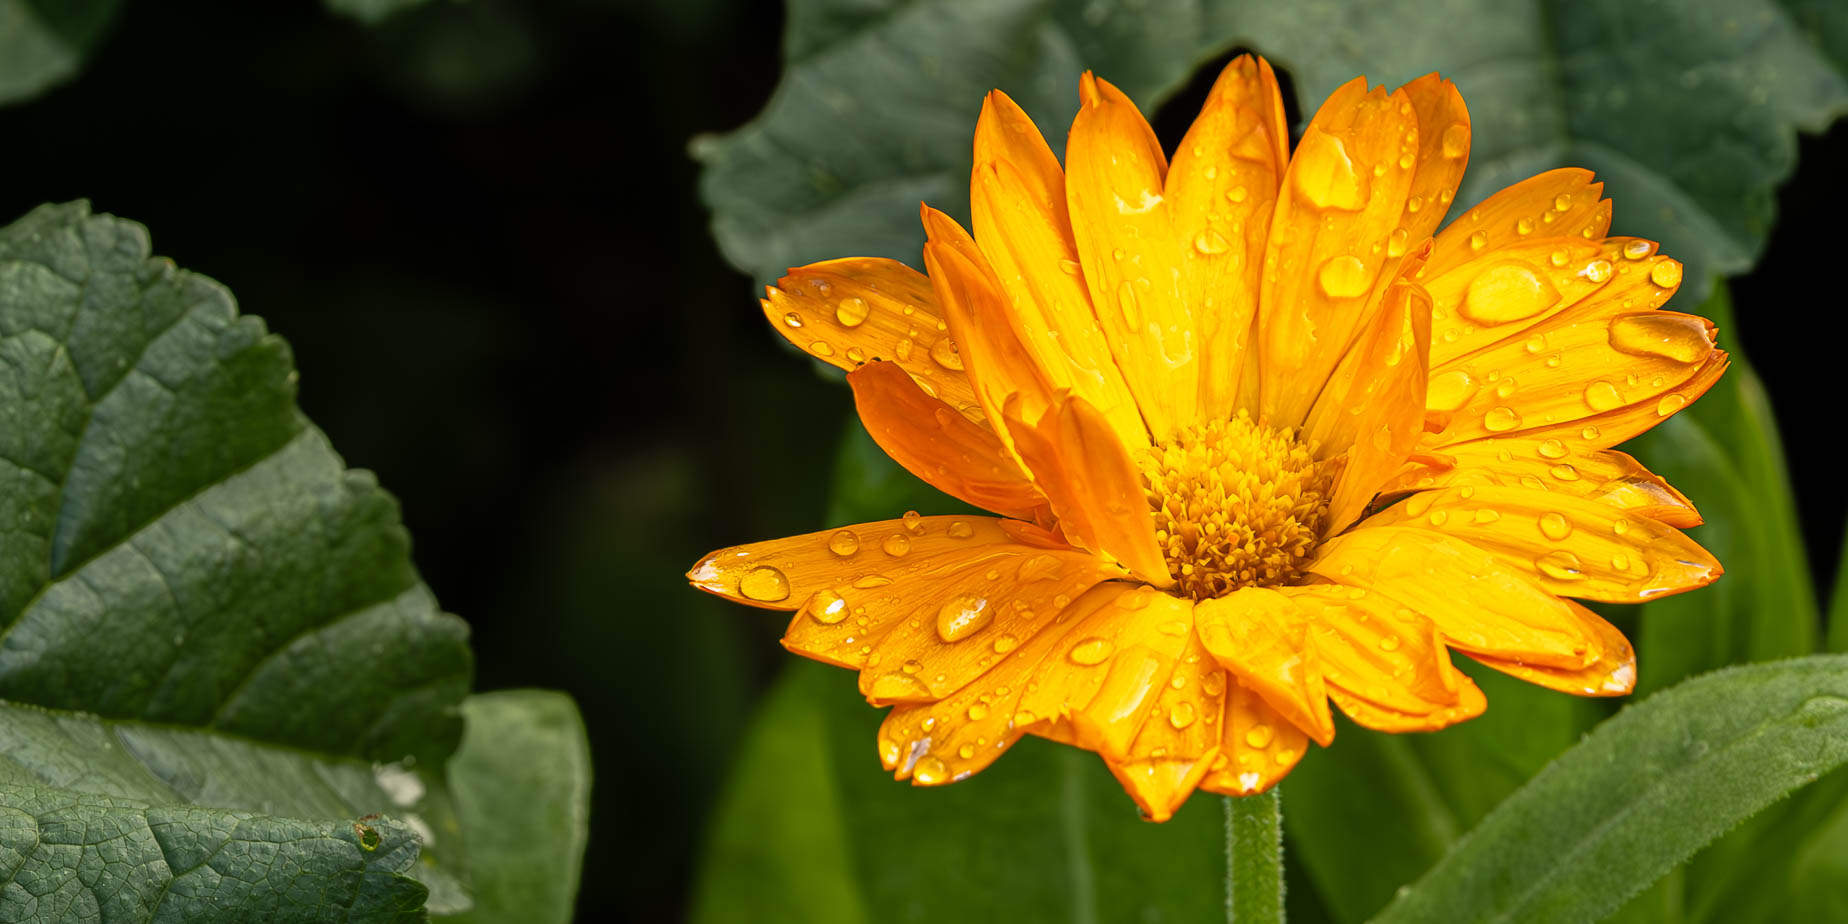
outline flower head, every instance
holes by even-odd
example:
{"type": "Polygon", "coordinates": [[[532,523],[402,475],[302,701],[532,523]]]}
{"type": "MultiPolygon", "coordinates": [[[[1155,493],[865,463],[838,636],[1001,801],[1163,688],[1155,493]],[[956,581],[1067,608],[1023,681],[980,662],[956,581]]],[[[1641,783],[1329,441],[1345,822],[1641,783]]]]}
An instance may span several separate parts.
{"type": "Polygon", "coordinates": [[[1705,392],[1727,365],[1706,319],[1662,310],[1682,272],[1648,240],[1606,237],[1611,208],[1586,170],[1556,169],[1501,191],[1439,230],[1467,162],[1471,123],[1455,86],[1431,74],[1389,93],[1357,78],[1327,99],[1291,155],[1277,82],[1265,61],[1242,56],[1226,69],[1170,163],[1138,109],[1114,86],[1086,74],[1062,166],[1028,117],[999,90],[988,96],[976,128],[971,195],[975,235],[926,206],[926,276],[888,259],[848,258],[793,269],[762,303],[772,325],[804,351],[847,370],[860,416],[882,449],[927,483],[999,516],[906,516],[718,551],[689,572],[695,587],[758,606],[796,611],[783,642],[792,652],[859,671],[861,693],[892,710],[879,733],[879,757],[899,778],[930,786],[974,774],[1029,732],[1099,752],[1149,818],[1166,819],[1194,791],[1257,793],[1284,777],[1311,741],[1333,741],[1330,701],[1363,727],[1390,732],[1433,730],[1481,714],[1485,697],[1451,662],[1452,650],[1539,685],[1590,696],[1626,694],[1635,683],[1634,651],[1621,633],[1576,600],[1634,602],[1711,583],[1720,565],[1679,530],[1701,522],[1687,499],[1614,445],[1650,428],[1705,392]]]}

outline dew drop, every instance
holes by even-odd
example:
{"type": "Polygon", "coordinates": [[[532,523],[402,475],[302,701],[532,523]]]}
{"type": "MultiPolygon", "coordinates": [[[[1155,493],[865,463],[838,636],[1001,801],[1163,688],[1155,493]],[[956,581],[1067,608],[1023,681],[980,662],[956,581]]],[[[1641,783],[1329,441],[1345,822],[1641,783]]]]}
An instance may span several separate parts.
{"type": "Polygon", "coordinates": [[[1496,510],[1489,508],[1481,508],[1476,511],[1473,517],[1473,522],[1479,525],[1486,525],[1497,521],[1501,519],[1501,514],[1496,510]]]}
{"type": "Polygon", "coordinates": [[[948,781],[949,776],[947,767],[942,760],[934,756],[926,756],[917,762],[913,774],[915,780],[924,785],[932,785],[948,781]]]}
{"type": "Polygon", "coordinates": [[[1232,188],[1226,193],[1227,198],[1234,203],[1242,203],[1247,200],[1249,193],[1245,186],[1240,185],[1232,188]]]}
{"type": "Polygon", "coordinates": [[[1534,221],[1530,218],[1524,218],[1518,220],[1516,224],[1516,230],[1519,235],[1526,235],[1532,233],[1535,227],[1534,221]]]}
{"type": "Polygon", "coordinates": [[[1560,459],[1565,457],[1569,452],[1566,446],[1559,439],[1547,439],[1540,444],[1537,451],[1539,455],[1547,459],[1560,459]]]}
{"type": "Polygon", "coordinates": [[[775,567],[767,566],[759,566],[744,574],[740,580],[739,589],[743,596],[759,602],[778,602],[788,598],[791,591],[787,576],[775,567]]]}
{"type": "Polygon", "coordinates": [[[1469,151],[1471,130],[1468,125],[1461,123],[1454,123],[1444,130],[1441,141],[1442,152],[1444,157],[1454,159],[1464,157],[1469,151]]]}
{"type": "Polygon", "coordinates": [[[1212,697],[1220,695],[1224,690],[1226,681],[1223,673],[1215,672],[1206,675],[1202,680],[1202,688],[1205,695],[1212,697]]]}
{"type": "Polygon", "coordinates": [[[1129,328],[1133,331],[1141,331],[1141,320],[1140,307],[1133,285],[1130,281],[1126,280],[1120,284],[1117,294],[1118,306],[1129,328]]]}
{"type": "Polygon", "coordinates": [[[1018,641],[1014,636],[1005,634],[996,638],[993,642],[992,646],[994,651],[998,654],[1004,654],[1012,650],[1018,646],[1018,641]]]}
{"type": "Polygon", "coordinates": [[[1069,657],[1073,662],[1083,666],[1093,666],[1101,663],[1109,657],[1114,649],[1113,643],[1107,639],[1096,637],[1089,637],[1078,642],[1069,652],[1069,657]]]}
{"type": "Polygon", "coordinates": [[[1251,727],[1244,736],[1246,744],[1252,748],[1263,749],[1273,740],[1274,733],[1270,726],[1263,724],[1258,724],[1251,727]]]}
{"type": "Polygon", "coordinates": [[[884,540],[881,547],[885,553],[893,557],[902,557],[910,551],[911,545],[909,538],[901,533],[894,533],[884,540]]]}
{"type": "Polygon", "coordinates": [[[1454,411],[1462,407],[1479,389],[1479,385],[1468,373],[1460,369],[1453,369],[1432,378],[1427,387],[1427,409],[1441,411],[1454,411]]]}
{"type": "Polygon", "coordinates": [[[1665,288],[1671,288],[1677,286],[1682,278],[1682,267],[1680,263],[1669,259],[1665,259],[1655,265],[1650,272],[1651,281],[1658,286],[1665,288]]]}
{"type": "Polygon", "coordinates": [[[1199,232],[1193,239],[1193,245],[1198,252],[1205,255],[1216,255],[1225,253],[1231,245],[1227,239],[1212,229],[1206,229],[1199,232]]]}
{"type": "Polygon", "coordinates": [[[1654,249],[1650,241],[1644,240],[1631,240],[1623,246],[1622,253],[1625,258],[1632,260],[1640,260],[1650,255],[1654,249]]]}
{"type": "Polygon", "coordinates": [[[958,642],[985,628],[993,622],[994,614],[987,598],[971,594],[961,594],[951,599],[940,608],[936,624],[938,636],[946,643],[958,642]]]}
{"type": "Polygon", "coordinates": [[[1566,211],[1570,208],[1572,199],[1570,194],[1562,193],[1555,197],[1554,204],[1554,210],[1562,212],[1566,211]]]}
{"type": "Polygon", "coordinates": [[[826,625],[833,625],[842,622],[848,614],[849,609],[846,602],[839,593],[832,590],[824,589],[813,594],[804,606],[804,610],[815,622],[826,625]]]}
{"type": "Polygon", "coordinates": [[[1059,561],[1054,556],[1042,554],[1034,556],[1021,563],[1016,574],[1018,580],[1023,583],[1029,583],[1054,577],[1058,571],[1059,561]]]}
{"type": "Polygon", "coordinates": [[[1318,283],[1326,295],[1337,298],[1348,298],[1365,294],[1371,287],[1372,280],[1368,276],[1366,265],[1358,258],[1351,255],[1342,255],[1331,258],[1323,264],[1318,273],[1318,283]]]}
{"type": "Polygon", "coordinates": [[[1474,250],[1480,250],[1487,246],[1488,240],[1486,233],[1482,231],[1476,231],[1468,238],[1469,246],[1474,250]]]}
{"type": "Polygon", "coordinates": [[[1378,643],[1379,648],[1389,652],[1397,650],[1401,645],[1401,641],[1399,637],[1395,635],[1388,635],[1381,638],[1378,643]]]}
{"type": "Polygon", "coordinates": [[[1585,278],[1594,283],[1602,283],[1608,280],[1614,271],[1611,263],[1602,259],[1591,261],[1581,272],[1585,278]]]}
{"type": "Polygon", "coordinates": [[[1409,238],[1409,234],[1406,228],[1397,228],[1388,236],[1387,252],[1389,257],[1399,258],[1406,252],[1409,238]]]}
{"type": "Polygon", "coordinates": [[[1670,394],[1664,396],[1658,403],[1656,409],[1658,416],[1665,417],[1672,415],[1686,405],[1687,399],[1679,394],[1670,394]]]}
{"type": "Polygon", "coordinates": [[[1490,410],[1484,415],[1483,424],[1485,428],[1493,432],[1504,432],[1520,426],[1522,420],[1519,414],[1509,407],[1499,406],[1490,410]]]}
{"type": "Polygon", "coordinates": [[[810,348],[815,355],[825,357],[833,355],[835,351],[831,345],[823,341],[813,341],[810,348]]]}
{"type": "Polygon", "coordinates": [[[1465,317],[1484,325],[1495,325],[1531,317],[1552,307],[1560,298],[1558,290],[1527,265],[1517,262],[1503,262],[1480,273],[1468,284],[1464,300],[1458,309],[1465,317]]]}
{"type": "Polygon", "coordinates": [[[1184,701],[1175,705],[1169,712],[1169,722],[1176,729],[1183,729],[1193,724],[1197,717],[1197,711],[1193,703],[1184,701]]]}
{"type": "Polygon", "coordinates": [[[804,326],[803,318],[797,313],[793,311],[786,313],[783,317],[784,324],[792,328],[800,328],[804,326]]]}
{"type": "Polygon", "coordinates": [[[830,536],[828,543],[829,549],[836,555],[842,557],[850,557],[858,551],[860,544],[859,537],[850,529],[841,529],[830,536]]]}
{"type": "Polygon", "coordinates": [[[956,344],[949,337],[941,337],[932,344],[930,351],[931,358],[939,365],[946,369],[953,371],[961,371],[965,368],[956,344]]]}
{"type": "Polygon", "coordinates": [[[1585,578],[1582,568],[1582,562],[1575,554],[1562,550],[1556,550],[1539,557],[1535,561],[1536,567],[1544,574],[1556,580],[1567,581],[1577,581],[1585,578]]]}
{"type": "Polygon", "coordinates": [[[974,530],[967,522],[958,520],[951,523],[947,528],[946,532],[949,537],[956,539],[966,539],[974,536],[974,530]]]}
{"type": "Polygon", "coordinates": [[[1584,390],[1584,399],[1586,403],[1592,410],[1601,412],[1610,410],[1623,405],[1623,400],[1613,385],[1606,381],[1596,381],[1584,390]]]}
{"type": "Polygon", "coordinates": [[[970,720],[976,721],[980,721],[986,718],[990,713],[990,708],[986,703],[977,702],[970,705],[967,711],[967,715],[970,720]]]}
{"type": "Polygon", "coordinates": [[[864,323],[870,314],[871,308],[864,299],[857,297],[849,297],[840,300],[836,306],[836,318],[841,325],[849,328],[856,327],[864,323]]]}
{"type": "Polygon", "coordinates": [[[1609,343],[1613,349],[1634,355],[1658,356],[1682,363],[1692,363],[1702,360],[1712,352],[1714,346],[1703,320],[1695,317],[1660,311],[1648,311],[1619,316],[1611,322],[1608,332],[1609,343]]]}
{"type": "Polygon", "coordinates": [[[1578,481],[1581,476],[1575,467],[1565,462],[1552,467],[1550,471],[1553,477],[1557,480],[1567,482],[1578,481]]]}
{"type": "Polygon", "coordinates": [[[1543,535],[1552,540],[1557,541],[1563,540],[1571,534],[1572,526],[1562,514],[1555,512],[1549,512],[1542,515],[1538,520],[1538,526],[1543,535]]]}

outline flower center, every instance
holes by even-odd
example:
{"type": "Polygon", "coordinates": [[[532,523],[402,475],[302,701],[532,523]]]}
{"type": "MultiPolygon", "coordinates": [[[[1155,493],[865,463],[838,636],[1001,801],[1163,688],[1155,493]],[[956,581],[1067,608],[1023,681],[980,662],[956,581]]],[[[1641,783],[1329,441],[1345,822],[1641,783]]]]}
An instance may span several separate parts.
{"type": "Polygon", "coordinates": [[[1224,596],[1246,586],[1273,586],[1291,583],[1318,542],[1341,459],[1316,461],[1312,445],[1297,441],[1296,433],[1255,423],[1243,410],[1235,418],[1187,428],[1145,455],[1141,466],[1160,544],[1179,592],[1199,601],[1224,596]]]}

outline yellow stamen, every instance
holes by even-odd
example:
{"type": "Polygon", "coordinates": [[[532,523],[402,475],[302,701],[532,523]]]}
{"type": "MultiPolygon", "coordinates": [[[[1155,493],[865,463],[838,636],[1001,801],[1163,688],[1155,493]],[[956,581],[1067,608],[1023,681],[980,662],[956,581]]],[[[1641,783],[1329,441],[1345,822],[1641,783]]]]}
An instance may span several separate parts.
{"type": "Polygon", "coordinates": [[[1299,443],[1294,432],[1260,425],[1241,410],[1236,418],[1187,428],[1143,457],[1142,467],[1147,495],[1156,520],[1157,537],[1180,591],[1199,601],[1224,596],[1245,586],[1274,586],[1293,583],[1320,537],[1340,460],[1315,461],[1312,444],[1299,443]]]}

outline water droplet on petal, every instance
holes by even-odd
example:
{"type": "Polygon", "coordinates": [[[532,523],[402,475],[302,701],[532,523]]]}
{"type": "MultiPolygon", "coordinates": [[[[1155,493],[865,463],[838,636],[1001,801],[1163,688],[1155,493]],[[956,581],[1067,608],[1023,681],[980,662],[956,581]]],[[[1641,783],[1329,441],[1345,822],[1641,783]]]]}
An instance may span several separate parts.
{"type": "Polygon", "coordinates": [[[1490,325],[1500,324],[1531,317],[1552,307],[1560,298],[1558,290],[1527,265],[1517,262],[1504,262],[1488,269],[1476,276],[1468,285],[1464,300],[1458,309],[1464,316],[1479,323],[1490,325]]]}
{"type": "Polygon", "coordinates": [[[967,711],[967,715],[970,720],[976,721],[980,721],[986,718],[990,713],[990,709],[988,705],[984,703],[978,702],[971,705],[967,711]]]}
{"type": "Polygon", "coordinates": [[[1663,397],[1658,403],[1656,410],[1658,416],[1665,417],[1672,415],[1686,405],[1687,399],[1679,394],[1670,394],[1663,397]]]}
{"type": "Polygon", "coordinates": [[[1548,538],[1555,541],[1563,540],[1571,534],[1572,530],[1571,524],[1562,514],[1555,512],[1549,512],[1542,515],[1538,520],[1538,525],[1541,532],[1548,538]]]}
{"type": "Polygon", "coordinates": [[[1169,712],[1169,722],[1176,729],[1183,729],[1194,723],[1197,717],[1196,707],[1190,702],[1185,701],[1175,705],[1169,712]]]}
{"type": "Polygon", "coordinates": [[[1251,727],[1244,736],[1246,744],[1251,747],[1261,749],[1267,746],[1272,741],[1274,733],[1270,726],[1263,724],[1258,724],[1251,727]]]}
{"type": "Polygon", "coordinates": [[[844,620],[848,614],[849,609],[846,602],[839,593],[825,589],[813,594],[804,606],[804,610],[815,622],[827,625],[837,624],[844,620]]]}
{"type": "Polygon", "coordinates": [[[970,594],[961,594],[951,599],[940,608],[937,621],[937,633],[945,643],[955,643],[972,635],[991,624],[994,618],[994,613],[986,598],[970,594]]]}
{"type": "Polygon", "coordinates": [[[836,317],[840,324],[848,328],[856,327],[863,323],[869,315],[871,310],[869,305],[864,299],[857,297],[848,297],[839,301],[836,306],[836,317]]]}
{"type": "Polygon", "coordinates": [[[1598,381],[1585,388],[1584,399],[1592,410],[1601,412],[1613,409],[1622,405],[1623,401],[1621,396],[1613,385],[1606,381],[1598,381]]]}
{"type": "Polygon", "coordinates": [[[1401,641],[1397,635],[1388,635],[1381,638],[1378,643],[1379,648],[1388,652],[1397,650],[1401,645],[1401,641]]]}
{"type": "Polygon", "coordinates": [[[1110,640],[1098,637],[1089,637],[1078,642],[1069,652],[1069,657],[1073,662],[1083,666],[1093,666],[1101,663],[1109,657],[1115,648],[1110,640]]]}
{"type": "Polygon", "coordinates": [[[1012,650],[1018,646],[1018,641],[1013,635],[1001,635],[995,639],[992,646],[994,651],[999,654],[1003,654],[1012,650]]]}
{"type": "Polygon", "coordinates": [[[1566,446],[1559,439],[1547,439],[1540,444],[1537,451],[1540,456],[1549,459],[1559,459],[1565,457],[1569,452],[1566,446]]]}
{"type": "Polygon", "coordinates": [[[842,557],[848,557],[853,555],[858,551],[860,543],[857,534],[848,529],[843,529],[833,533],[828,542],[829,549],[835,554],[842,557]]]}
{"type": "Polygon", "coordinates": [[[1469,246],[1474,250],[1480,250],[1487,246],[1488,240],[1486,233],[1482,231],[1475,231],[1468,239],[1469,246]]]}
{"type": "Polygon", "coordinates": [[[881,547],[886,554],[895,557],[902,557],[910,551],[911,545],[909,538],[901,533],[894,533],[884,540],[881,547]]]}
{"type": "Polygon", "coordinates": [[[1654,249],[1652,243],[1646,240],[1632,240],[1623,245],[1622,252],[1624,257],[1631,260],[1639,260],[1651,255],[1654,249]]]}
{"type": "Polygon", "coordinates": [[[942,760],[934,756],[925,756],[916,763],[913,773],[914,779],[921,784],[928,785],[934,785],[948,781],[949,775],[947,767],[942,760]]]}
{"type": "Polygon", "coordinates": [[[1575,581],[1585,579],[1581,560],[1573,553],[1562,550],[1557,550],[1538,557],[1535,562],[1536,566],[1541,572],[1554,579],[1564,581],[1575,581]]]}
{"type": "Polygon", "coordinates": [[[936,340],[930,350],[931,358],[941,366],[952,371],[961,371],[965,368],[956,344],[949,337],[943,337],[936,340]]]}
{"type": "Polygon", "coordinates": [[[1230,247],[1229,241],[1217,232],[1207,228],[1198,233],[1193,240],[1193,245],[1198,252],[1205,255],[1215,255],[1225,253],[1230,247]]]}
{"type": "Polygon", "coordinates": [[[1231,188],[1226,194],[1227,198],[1234,203],[1243,203],[1248,197],[1248,191],[1246,187],[1241,185],[1231,188]]]}
{"type": "Polygon", "coordinates": [[[1504,432],[1520,426],[1522,419],[1520,415],[1511,408],[1504,406],[1498,406],[1488,411],[1484,416],[1483,424],[1486,429],[1495,432],[1504,432]]]}
{"type": "Polygon", "coordinates": [[[951,522],[946,531],[948,536],[955,539],[965,539],[974,536],[974,529],[966,522],[960,520],[951,522]]]}
{"type": "Polygon", "coordinates": [[[1331,297],[1340,298],[1355,297],[1366,293],[1371,287],[1372,281],[1368,274],[1366,265],[1357,257],[1350,255],[1342,255],[1331,258],[1323,264],[1318,273],[1318,282],[1323,291],[1331,297]]]}
{"type": "Polygon", "coordinates": [[[783,317],[784,323],[791,328],[800,328],[804,326],[803,318],[797,313],[792,311],[786,313],[783,317]]]}
{"type": "Polygon", "coordinates": [[[1129,328],[1133,331],[1140,331],[1142,326],[1140,308],[1133,284],[1126,279],[1119,286],[1117,295],[1119,308],[1129,328]]]}
{"type": "Polygon", "coordinates": [[[1663,288],[1671,288],[1677,286],[1682,278],[1682,267],[1680,263],[1671,259],[1665,259],[1658,263],[1651,269],[1650,276],[1652,282],[1663,288]]]}
{"type": "Polygon", "coordinates": [[[759,566],[744,574],[740,580],[739,587],[740,593],[749,599],[761,602],[777,602],[787,599],[791,592],[788,580],[783,572],[772,566],[759,566]]]}
{"type": "Polygon", "coordinates": [[[1444,157],[1453,159],[1463,157],[1468,153],[1471,137],[1471,131],[1468,125],[1461,123],[1454,123],[1444,130],[1441,141],[1441,148],[1444,157]]]}
{"type": "Polygon", "coordinates": [[[1568,482],[1579,480],[1580,474],[1574,466],[1566,463],[1562,463],[1552,467],[1550,471],[1553,477],[1558,480],[1568,482]]]}
{"type": "Polygon", "coordinates": [[[835,351],[831,345],[823,341],[816,341],[811,344],[810,349],[815,355],[825,357],[833,355],[835,351]]]}
{"type": "Polygon", "coordinates": [[[1466,372],[1460,369],[1454,369],[1433,377],[1427,387],[1427,409],[1441,411],[1454,411],[1462,407],[1479,389],[1478,383],[1466,372]]]}
{"type": "Polygon", "coordinates": [[[1620,316],[1612,321],[1608,331],[1609,342],[1613,349],[1634,355],[1658,356],[1683,363],[1693,363],[1706,358],[1715,348],[1702,318],[1659,311],[1648,311],[1620,316]]]}
{"type": "Polygon", "coordinates": [[[1593,283],[1602,283],[1608,280],[1613,272],[1612,264],[1605,260],[1599,259],[1591,262],[1581,271],[1581,275],[1593,283]]]}

